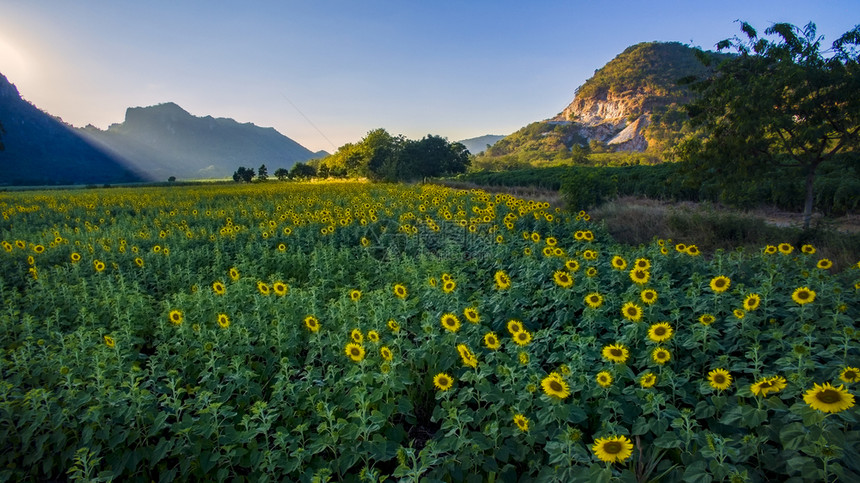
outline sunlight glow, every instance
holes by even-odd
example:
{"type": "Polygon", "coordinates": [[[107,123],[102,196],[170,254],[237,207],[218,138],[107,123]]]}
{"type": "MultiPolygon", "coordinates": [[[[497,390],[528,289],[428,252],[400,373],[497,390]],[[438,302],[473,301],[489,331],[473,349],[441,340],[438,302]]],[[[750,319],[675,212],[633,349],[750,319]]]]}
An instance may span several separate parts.
{"type": "Polygon", "coordinates": [[[29,68],[26,58],[13,45],[4,39],[0,38],[0,73],[6,76],[10,83],[20,83],[27,80],[29,72],[29,68]]]}

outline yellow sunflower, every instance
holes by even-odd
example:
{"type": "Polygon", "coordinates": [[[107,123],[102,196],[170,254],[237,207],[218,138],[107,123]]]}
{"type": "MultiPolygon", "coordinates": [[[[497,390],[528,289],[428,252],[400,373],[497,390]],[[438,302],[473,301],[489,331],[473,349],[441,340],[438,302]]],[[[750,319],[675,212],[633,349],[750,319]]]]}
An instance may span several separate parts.
{"type": "Polygon", "coordinates": [[[793,246],[787,243],[780,243],[777,248],[778,248],[779,253],[785,255],[789,254],[793,252],[794,248],[793,246]]]}
{"type": "Polygon", "coordinates": [[[639,258],[634,261],[633,267],[636,269],[645,270],[650,270],[651,267],[651,263],[649,259],[645,258],[639,258]]]}
{"type": "Polygon", "coordinates": [[[225,285],[221,282],[219,281],[215,281],[212,285],[213,292],[218,295],[223,295],[226,293],[226,289],[225,285]]]}
{"type": "Polygon", "coordinates": [[[115,348],[116,344],[116,342],[114,338],[110,336],[106,335],[104,336],[103,336],[105,344],[108,348],[115,348]]]}
{"type": "Polygon", "coordinates": [[[840,374],[839,379],[847,383],[854,383],[860,381],[860,369],[853,367],[845,367],[840,374]]]}
{"type": "Polygon", "coordinates": [[[406,299],[406,298],[408,294],[406,287],[403,285],[398,283],[393,286],[393,292],[396,297],[402,299],[406,299]]]}
{"type": "Polygon", "coordinates": [[[716,293],[721,293],[727,291],[730,287],[731,281],[727,276],[720,275],[712,279],[709,284],[712,291],[716,293]]]}
{"type": "Polygon", "coordinates": [[[529,363],[530,358],[528,353],[524,351],[520,351],[518,354],[518,359],[520,363],[520,364],[525,365],[529,363]]]}
{"type": "Polygon", "coordinates": [[[379,336],[378,332],[374,330],[370,330],[367,334],[367,341],[375,343],[379,342],[380,337],[379,336]]]}
{"type": "Polygon", "coordinates": [[[496,288],[500,290],[508,290],[511,286],[511,279],[504,271],[500,270],[495,273],[494,277],[496,288]]]}
{"type": "Polygon", "coordinates": [[[529,428],[529,420],[522,414],[515,414],[513,417],[513,421],[516,426],[523,432],[527,432],[529,428]]]}
{"type": "Polygon", "coordinates": [[[643,312],[641,307],[632,302],[626,302],[622,307],[621,312],[624,317],[629,320],[634,322],[638,322],[642,318],[643,312]]]}
{"type": "Polygon", "coordinates": [[[460,322],[458,318],[454,314],[450,313],[446,313],[441,317],[440,322],[444,329],[450,332],[455,333],[459,330],[460,326],[460,322]]]}
{"type": "Polygon", "coordinates": [[[637,284],[642,285],[646,284],[650,279],[650,271],[637,268],[632,269],[629,274],[632,281],[637,284]]]}
{"type": "Polygon", "coordinates": [[[448,280],[443,282],[443,286],[442,289],[444,293],[448,294],[454,291],[457,285],[455,281],[453,280],[448,280]]]}
{"type": "Polygon", "coordinates": [[[776,393],[785,388],[786,386],[786,381],[784,377],[780,376],[769,377],[763,378],[757,381],[750,386],[750,391],[756,396],[760,395],[765,397],[770,393],[776,393]]]}
{"type": "Polygon", "coordinates": [[[611,362],[618,363],[622,363],[626,362],[629,357],[629,351],[625,345],[621,344],[610,344],[612,345],[605,346],[602,350],[602,356],[606,359],[611,362]]]}
{"type": "Polygon", "coordinates": [[[80,261],[81,260],[81,256],[79,253],[75,252],[73,252],[72,254],[71,252],[70,258],[73,263],[76,263],[80,261]]]}
{"type": "Polygon", "coordinates": [[[596,376],[596,380],[599,386],[606,388],[610,386],[613,380],[612,375],[607,371],[600,371],[596,376]]]}
{"type": "Polygon", "coordinates": [[[169,312],[168,318],[171,323],[175,325],[181,325],[184,319],[182,312],[178,310],[173,310],[169,312]]]}
{"type": "Polygon", "coordinates": [[[649,372],[642,375],[639,380],[640,386],[643,388],[651,388],[656,384],[657,378],[655,374],[649,372]]]}
{"type": "Polygon", "coordinates": [[[855,403],[854,397],[851,393],[844,389],[844,384],[834,388],[829,382],[822,385],[816,383],[813,388],[808,390],[803,397],[804,401],[813,409],[828,413],[836,413],[853,407],[855,403]]]}
{"type": "Polygon", "coordinates": [[[671,360],[671,354],[667,349],[660,347],[656,347],[652,352],[652,358],[657,364],[662,365],[671,360]]]}
{"type": "Polygon", "coordinates": [[[698,319],[698,320],[702,325],[706,325],[706,326],[710,325],[715,321],[715,317],[713,315],[709,314],[705,313],[707,314],[702,314],[698,319]]]}
{"type": "Polygon", "coordinates": [[[615,255],[611,260],[611,264],[614,269],[619,270],[624,270],[627,266],[627,261],[622,258],[621,256],[615,255]]]}
{"type": "Polygon", "coordinates": [[[259,281],[257,283],[257,288],[260,294],[266,296],[270,294],[270,287],[265,282],[259,281]]]}
{"type": "Polygon", "coordinates": [[[565,267],[568,271],[573,272],[575,272],[579,270],[580,266],[579,262],[576,260],[572,259],[565,261],[565,267]]]}
{"type": "Polygon", "coordinates": [[[468,307],[464,309],[463,313],[466,319],[471,323],[476,324],[480,322],[480,315],[476,308],[468,307]]]}
{"type": "Polygon", "coordinates": [[[484,344],[487,348],[491,350],[495,350],[499,349],[500,345],[500,341],[497,335],[493,332],[487,332],[483,338],[484,344]]]}
{"type": "Polygon", "coordinates": [[[649,305],[655,303],[658,298],[658,295],[656,291],[652,289],[645,289],[640,293],[640,297],[643,302],[649,305]]]}
{"type": "Polygon", "coordinates": [[[278,281],[279,282],[275,282],[272,286],[272,289],[276,295],[281,296],[282,296],[286,295],[288,291],[288,287],[285,283],[278,281]]]}
{"type": "Polygon", "coordinates": [[[596,268],[594,267],[588,267],[585,273],[587,277],[592,278],[596,276],[597,274],[598,273],[596,268]]]}
{"type": "Polygon", "coordinates": [[[393,354],[390,348],[386,346],[382,346],[381,348],[380,346],[380,355],[384,361],[391,361],[393,358],[393,354]]]}
{"type": "Polygon", "coordinates": [[[685,252],[689,255],[695,257],[695,256],[699,256],[701,252],[700,251],[696,245],[688,245],[686,248],[685,252]]]}
{"type": "Polygon", "coordinates": [[[601,438],[597,438],[592,446],[592,450],[601,461],[609,463],[622,462],[628,459],[632,456],[633,448],[632,442],[625,436],[611,436],[613,437],[601,438]]]}
{"type": "Polygon", "coordinates": [[[395,333],[399,332],[400,326],[395,320],[391,319],[387,322],[387,327],[394,333],[395,333]]]}
{"type": "Polygon", "coordinates": [[[749,312],[754,311],[759,307],[761,303],[761,298],[759,294],[751,293],[746,296],[743,302],[743,309],[749,312]]]}
{"type": "Polygon", "coordinates": [[[590,250],[585,250],[582,254],[583,259],[588,260],[596,260],[598,257],[598,253],[594,250],[592,250],[588,249],[590,250]]]}
{"type": "Polygon", "coordinates": [[[469,367],[476,368],[478,362],[477,358],[466,345],[461,343],[456,346],[458,352],[464,365],[469,367]]]}
{"type": "Polygon", "coordinates": [[[571,287],[574,283],[573,279],[567,272],[559,270],[554,272],[553,277],[555,284],[563,288],[567,288],[571,287]]]}
{"type": "Polygon", "coordinates": [[[709,371],[707,378],[710,386],[713,388],[721,391],[729,388],[732,383],[732,376],[727,370],[720,368],[709,371]]]}
{"type": "Polygon", "coordinates": [[[303,320],[305,327],[313,333],[319,332],[320,328],[320,324],[317,318],[312,315],[308,315],[303,320]]]}
{"type": "Polygon", "coordinates": [[[811,245],[809,244],[805,244],[801,246],[801,249],[802,253],[807,254],[812,254],[816,253],[816,249],[811,245]]]}
{"type": "Polygon", "coordinates": [[[570,396],[569,386],[557,372],[552,372],[541,380],[541,385],[545,393],[549,396],[562,400],[570,396]]]}
{"type": "Polygon", "coordinates": [[[769,255],[776,254],[778,250],[776,246],[771,245],[767,245],[764,249],[764,253],[769,255]]]}
{"type": "Polygon", "coordinates": [[[94,260],[93,265],[96,272],[101,272],[105,270],[105,264],[99,260],[94,260]]]}
{"type": "Polygon", "coordinates": [[[516,344],[522,347],[526,346],[531,342],[532,338],[532,334],[527,330],[522,330],[513,334],[513,338],[516,344]]]}
{"type": "Polygon", "coordinates": [[[362,294],[360,290],[354,289],[349,292],[350,301],[351,299],[354,303],[360,300],[362,294]]]}
{"type": "Polygon", "coordinates": [[[685,253],[686,251],[686,245],[682,243],[679,243],[675,245],[675,250],[680,253],[685,253]]]}
{"type": "Polygon", "coordinates": [[[673,335],[673,330],[668,322],[661,322],[656,324],[653,324],[649,327],[648,336],[650,340],[658,343],[663,342],[670,339],[673,335]]]}
{"type": "Polygon", "coordinates": [[[818,261],[816,266],[820,269],[827,270],[831,268],[832,268],[833,264],[831,260],[825,258],[818,261]]]}
{"type": "Polygon", "coordinates": [[[515,335],[515,334],[524,330],[522,322],[513,319],[508,321],[507,325],[507,329],[511,335],[515,335]]]}
{"type": "Polygon", "coordinates": [[[229,317],[225,314],[222,313],[218,315],[217,320],[218,326],[225,329],[230,326],[230,322],[229,317]]]}
{"type": "Polygon", "coordinates": [[[240,276],[238,269],[234,268],[230,268],[228,274],[231,280],[235,282],[239,280],[240,276]]]}
{"type": "Polygon", "coordinates": [[[357,344],[361,344],[364,340],[364,336],[362,332],[358,328],[354,328],[350,333],[350,338],[353,342],[357,344]]]}
{"type": "Polygon", "coordinates": [[[594,292],[585,296],[584,302],[591,308],[595,309],[599,308],[603,302],[603,298],[601,294],[594,292]]]}
{"type": "Polygon", "coordinates": [[[433,379],[434,386],[441,391],[447,391],[452,387],[454,382],[451,376],[444,372],[440,372],[435,375],[433,379]]]}
{"type": "Polygon", "coordinates": [[[345,353],[352,361],[357,362],[362,361],[365,355],[365,350],[361,344],[355,343],[348,343],[345,347],[345,353]]]}
{"type": "Polygon", "coordinates": [[[802,305],[813,302],[815,299],[816,293],[812,290],[807,287],[801,287],[794,290],[792,294],[792,298],[797,304],[802,305]]]}

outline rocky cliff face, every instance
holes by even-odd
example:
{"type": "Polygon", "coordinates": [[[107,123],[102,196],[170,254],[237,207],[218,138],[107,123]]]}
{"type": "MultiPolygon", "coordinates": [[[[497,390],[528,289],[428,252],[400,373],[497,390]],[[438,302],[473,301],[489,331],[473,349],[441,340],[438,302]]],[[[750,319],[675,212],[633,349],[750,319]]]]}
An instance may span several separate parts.
{"type": "Polygon", "coordinates": [[[635,151],[642,152],[647,150],[649,143],[644,134],[650,122],[650,108],[654,103],[652,95],[647,89],[638,89],[618,93],[608,92],[595,96],[582,97],[578,96],[559,114],[548,121],[555,123],[572,123],[579,128],[575,130],[583,138],[600,141],[618,151],[635,151]]]}

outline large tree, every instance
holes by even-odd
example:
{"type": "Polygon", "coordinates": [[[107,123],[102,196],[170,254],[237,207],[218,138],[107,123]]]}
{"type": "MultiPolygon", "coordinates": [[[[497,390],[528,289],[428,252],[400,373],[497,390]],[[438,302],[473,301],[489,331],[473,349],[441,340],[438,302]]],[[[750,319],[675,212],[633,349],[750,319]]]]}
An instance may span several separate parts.
{"type": "MultiPolygon", "coordinates": [[[[737,54],[719,64],[711,76],[692,85],[701,96],[687,106],[692,122],[705,136],[687,140],[677,152],[699,172],[719,177],[725,183],[757,182],[756,176],[765,165],[799,169],[805,178],[804,227],[809,228],[813,206],[815,173],[820,164],[840,153],[855,150],[860,146],[860,46],[860,25],[839,37],[826,52],[821,49],[822,37],[817,37],[815,25],[811,23],[802,28],[784,23],[773,24],[761,38],[753,27],[744,22],[740,26],[745,38],[734,37],[717,43],[718,50],[732,50],[737,54]]],[[[703,62],[708,62],[712,57],[701,55],[703,62]]]]}

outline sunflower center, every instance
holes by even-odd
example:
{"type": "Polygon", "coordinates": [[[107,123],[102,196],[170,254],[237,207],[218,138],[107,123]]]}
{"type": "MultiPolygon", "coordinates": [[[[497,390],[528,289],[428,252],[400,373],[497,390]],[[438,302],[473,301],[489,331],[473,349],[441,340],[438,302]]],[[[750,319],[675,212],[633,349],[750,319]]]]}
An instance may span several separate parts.
{"type": "Polygon", "coordinates": [[[562,385],[557,381],[551,381],[549,384],[550,389],[556,392],[561,392],[563,389],[562,385]]]}
{"type": "Polygon", "coordinates": [[[442,386],[446,386],[450,383],[449,382],[447,378],[440,378],[439,380],[439,384],[442,386]]]}
{"type": "Polygon", "coordinates": [[[719,279],[715,281],[715,286],[718,287],[722,288],[721,287],[725,286],[725,281],[721,279],[719,279]]]}
{"type": "Polygon", "coordinates": [[[610,350],[610,354],[615,357],[621,357],[623,353],[622,352],[620,349],[614,348],[610,350]]]}
{"type": "Polygon", "coordinates": [[[825,404],[834,404],[842,400],[842,396],[837,390],[827,389],[816,394],[816,399],[825,404]]]}
{"type": "Polygon", "coordinates": [[[599,300],[596,296],[592,296],[590,299],[591,302],[596,304],[597,302],[598,304],[599,300]]]}
{"type": "Polygon", "coordinates": [[[657,354],[657,358],[660,359],[665,359],[666,357],[666,353],[662,352],[658,352],[657,354]]]}
{"type": "Polygon", "coordinates": [[[611,454],[619,454],[622,450],[622,446],[620,442],[613,441],[604,444],[603,449],[606,453],[611,454]]]}
{"type": "Polygon", "coordinates": [[[360,355],[360,351],[356,348],[352,348],[351,350],[351,354],[356,357],[360,355]]]}
{"type": "Polygon", "coordinates": [[[725,382],[725,376],[721,375],[723,374],[718,374],[713,377],[714,384],[715,383],[719,385],[726,383],[725,382]]]}
{"type": "Polygon", "coordinates": [[[859,374],[853,371],[846,371],[844,374],[845,378],[851,380],[853,380],[857,378],[859,374]]]}
{"type": "Polygon", "coordinates": [[[634,316],[637,314],[637,310],[635,308],[631,307],[632,308],[628,308],[627,312],[629,316],[634,316]]]}
{"type": "Polygon", "coordinates": [[[809,298],[809,293],[805,291],[801,291],[797,293],[798,298],[799,298],[804,300],[808,298],[809,298]]]}
{"type": "Polygon", "coordinates": [[[666,333],[666,329],[663,327],[657,327],[656,329],[655,327],[654,333],[656,336],[661,337],[665,335],[666,333]]]}

